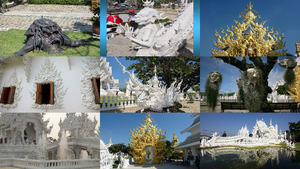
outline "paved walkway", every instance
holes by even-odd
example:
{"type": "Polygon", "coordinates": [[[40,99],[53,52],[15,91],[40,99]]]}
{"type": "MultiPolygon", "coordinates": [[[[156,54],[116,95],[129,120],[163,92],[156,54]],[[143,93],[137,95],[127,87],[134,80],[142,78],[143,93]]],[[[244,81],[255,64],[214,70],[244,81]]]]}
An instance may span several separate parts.
{"type": "Polygon", "coordinates": [[[130,166],[125,169],[197,169],[196,167],[186,166],[171,164],[160,164],[162,165],[158,165],[150,167],[134,166],[130,166]]]}
{"type": "Polygon", "coordinates": [[[90,11],[88,6],[62,5],[19,5],[13,7],[9,9],[9,11],[5,13],[0,15],[0,28],[19,29],[23,30],[27,30],[29,26],[33,23],[33,21],[42,17],[53,20],[55,22],[61,27],[63,31],[71,31],[88,32],[92,32],[92,22],[88,20],[93,16],[93,13],[90,11]]]}

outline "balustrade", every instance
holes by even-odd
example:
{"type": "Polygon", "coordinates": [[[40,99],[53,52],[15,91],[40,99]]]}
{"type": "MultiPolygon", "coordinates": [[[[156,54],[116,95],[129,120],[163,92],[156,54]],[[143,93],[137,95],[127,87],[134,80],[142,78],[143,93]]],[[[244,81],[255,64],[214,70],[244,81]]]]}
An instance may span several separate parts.
{"type": "Polygon", "coordinates": [[[133,107],[137,106],[136,101],[136,100],[135,96],[126,97],[124,96],[102,96],[100,99],[100,107],[102,111],[111,110],[122,109],[124,108],[133,107]]]}
{"type": "Polygon", "coordinates": [[[0,161],[0,167],[8,167],[10,166],[24,168],[29,169],[48,168],[61,169],[70,168],[74,169],[91,168],[95,168],[100,167],[100,163],[99,159],[90,159],[62,160],[39,160],[27,159],[7,158],[1,158],[0,161]]]}

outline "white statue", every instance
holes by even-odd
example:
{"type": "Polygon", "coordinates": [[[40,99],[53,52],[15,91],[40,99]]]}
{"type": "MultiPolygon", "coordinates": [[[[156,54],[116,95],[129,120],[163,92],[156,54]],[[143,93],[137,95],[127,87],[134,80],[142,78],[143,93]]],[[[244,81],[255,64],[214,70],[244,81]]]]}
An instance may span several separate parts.
{"type": "Polygon", "coordinates": [[[174,102],[179,100],[181,96],[180,87],[182,82],[181,82],[177,84],[176,85],[177,81],[175,81],[171,84],[169,88],[165,88],[167,87],[162,85],[161,84],[156,74],[156,68],[155,66],[154,72],[155,74],[152,81],[148,80],[148,84],[144,85],[134,76],[134,71],[132,74],[126,70],[125,66],[124,66],[116,59],[117,61],[123,69],[123,73],[127,73],[129,75],[131,83],[126,82],[129,90],[135,92],[137,98],[136,102],[138,106],[142,107],[142,111],[144,111],[144,109],[148,109],[148,108],[153,111],[162,111],[163,109],[174,105],[174,102]]]}
{"type": "MultiPolygon", "coordinates": [[[[146,4],[144,9],[137,13],[135,21],[139,25],[137,29],[133,33],[133,28],[128,26],[127,23],[123,28],[125,32],[125,36],[131,40],[133,49],[138,50],[135,56],[176,56],[178,50],[184,46],[186,42],[193,37],[193,3],[190,3],[182,10],[174,21],[170,25],[170,27],[164,27],[161,23],[159,26],[155,24],[155,20],[162,20],[166,18],[162,17],[163,13],[161,14],[156,10],[148,7],[151,5],[146,4]]],[[[147,3],[151,3],[148,0],[147,3]]]]}
{"type": "Polygon", "coordinates": [[[260,74],[258,69],[254,68],[249,68],[251,69],[247,69],[247,77],[250,82],[255,85],[256,84],[259,82],[260,74]]]}

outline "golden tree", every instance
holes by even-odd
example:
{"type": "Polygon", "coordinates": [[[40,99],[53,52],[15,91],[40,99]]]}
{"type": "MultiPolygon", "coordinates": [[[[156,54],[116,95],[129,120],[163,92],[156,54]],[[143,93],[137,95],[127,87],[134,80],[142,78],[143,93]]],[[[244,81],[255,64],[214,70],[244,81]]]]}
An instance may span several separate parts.
{"type": "Polygon", "coordinates": [[[161,160],[163,157],[163,152],[166,146],[165,140],[164,142],[165,136],[165,132],[163,132],[160,128],[158,131],[157,124],[153,126],[152,122],[153,120],[150,116],[150,112],[146,115],[148,116],[143,119],[144,123],[145,124],[140,124],[140,126],[135,129],[131,130],[130,129],[131,134],[130,139],[130,143],[129,147],[133,150],[129,153],[134,157],[136,164],[145,164],[146,159],[145,154],[149,155],[150,151],[145,152],[146,148],[148,146],[152,147],[153,153],[153,163],[156,164],[160,164],[161,160]]]}
{"type": "Polygon", "coordinates": [[[253,9],[253,6],[250,1],[246,9],[240,14],[239,18],[243,18],[241,22],[235,21],[236,26],[231,26],[231,31],[227,25],[226,33],[221,27],[221,32],[224,36],[223,37],[215,30],[215,36],[218,40],[213,43],[218,49],[211,48],[213,56],[283,56],[286,54],[286,50],[278,51],[282,49],[285,45],[282,40],[284,38],[284,34],[283,34],[277,38],[278,32],[277,30],[275,34],[272,27],[270,31],[268,27],[263,27],[266,21],[259,23],[257,21],[258,18],[261,18],[259,14],[253,9]]]}

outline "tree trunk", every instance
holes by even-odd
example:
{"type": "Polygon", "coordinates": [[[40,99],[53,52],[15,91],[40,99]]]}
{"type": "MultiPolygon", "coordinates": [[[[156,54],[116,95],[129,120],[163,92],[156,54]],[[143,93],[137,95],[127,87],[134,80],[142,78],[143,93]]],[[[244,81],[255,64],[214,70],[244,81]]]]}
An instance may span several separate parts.
{"type": "Polygon", "coordinates": [[[268,86],[268,78],[269,74],[277,62],[277,57],[267,57],[267,63],[263,63],[262,58],[260,57],[249,57],[249,60],[254,63],[252,64],[247,63],[246,57],[244,57],[240,60],[234,57],[215,57],[222,60],[224,61],[224,62],[236,67],[237,68],[244,72],[248,69],[251,68],[257,68],[261,70],[261,82],[257,85],[261,85],[262,88],[263,86],[263,93],[261,93],[260,98],[259,98],[261,102],[260,112],[273,112],[273,111],[268,103],[267,99],[268,93],[272,93],[272,89],[268,86]]]}

